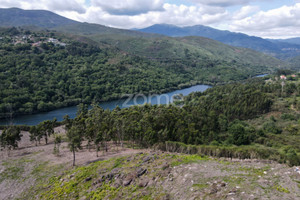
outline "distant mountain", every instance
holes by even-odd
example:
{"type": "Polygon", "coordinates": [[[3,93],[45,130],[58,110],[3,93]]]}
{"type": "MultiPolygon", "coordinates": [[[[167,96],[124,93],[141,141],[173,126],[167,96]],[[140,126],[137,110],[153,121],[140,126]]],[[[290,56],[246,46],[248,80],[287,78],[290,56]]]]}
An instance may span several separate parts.
{"type": "Polygon", "coordinates": [[[279,42],[281,41],[276,41],[276,42],[264,39],[259,37],[249,36],[245,34],[240,33],[236,33],[228,31],[224,31],[205,26],[200,25],[184,27],[178,27],[173,25],[163,24],[158,24],[142,29],[135,29],[142,32],[151,33],[161,34],[173,37],[196,36],[206,37],[215,40],[234,46],[241,47],[250,48],[254,50],[270,54],[279,58],[283,58],[292,57],[300,54],[300,45],[296,44],[292,44],[285,41],[279,42]]]}
{"type": "Polygon", "coordinates": [[[270,40],[270,41],[275,42],[282,42],[287,43],[300,45],[300,37],[297,38],[283,39],[270,40]]]}
{"type": "Polygon", "coordinates": [[[126,36],[145,37],[162,37],[161,35],[149,33],[145,33],[138,31],[121,29],[113,28],[102,25],[89,23],[79,23],[75,24],[70,24],[70,25],[54,27],[53,29],[57,31],[62,32],[74,34],[89,36],[92,35],[122,35],[126,36]]]}
{"type": "Polygon", "coordinates": [[[292,58],[288,61],[292,64],[289,65],[291,65],[291,69],[298,71],[300,70],[300,56],[297,56],[292,58]]]}
{"type": "MultiPolygon", "coordinates": [[[[148,59],[166,63],[172,63],[177,67],[176,61],[184,66],[191,65],[201,67],[211,62],[213,66],[222,67],[221,63],[232,68],[244,68],[250,76],[262,72],[271,71],[283,66],[284,63],[270,56],[247,49],[229,46],[207,38],[197,37],[175,38],[153,33],[146,33],[138,31],[118,29],[96,24],[84,23],[73,21],[48,11],[26,10],[14,9],[1,9],[0,22],[0,26],[33,26],[45,28],[59,32],[87,37],[94,42],[94,44],[116,48],[131,55],[138,56],[148,59]]],[[[175,26],[165,25],[156,25],[158,31],[161,27],[165,27],[165,35],[169,29],[169,33],[174,32],[178,37],[183,35],[184,29],[175,26]]],[[[194,35],[200,30],[206,30],[206,37],[213,34],[214,29],[202,26],[197,26],[194,30],[194,35]]],[[[231,33],[227,31],[219,31],[219,37],[227,37],[223,33],[231,33]]],[[[274,43],[266,41],[271,45],[274,43]]],[[[263,41],[261,38],[256,38],[263,41]]],[[[233,43],[236,40],[232,39],[233,43]]]]}
{"type": "Polygon", "coordinates": [[[16,8],[12,8],[6,9],[0,8],[0,26],[4,27],[19,26],[36,26],[44,28],[51,28],[60,26],[71,25],[79,24],[79,22],[63,17],[49,11],[41,10],[24,10],[16,8]]]}
{"type": "Polygon", "coordinates": [[[144,33],[137,31],[120,29],[112,28],[105,26],[97,24],[85,23],[78,22],[61,16],[49,11],[43,10],[24,10],[17,8],[10,8],[6,9],[0,8],[0,27],[24,27],[29,28],[33,30],[38,30],[46,28],[49,29],[56,30],[60,32],[75,34],[80,35],[108,34],[116,34],[136,36],[143,37],[153,37],[155,34],[144,33]]]}

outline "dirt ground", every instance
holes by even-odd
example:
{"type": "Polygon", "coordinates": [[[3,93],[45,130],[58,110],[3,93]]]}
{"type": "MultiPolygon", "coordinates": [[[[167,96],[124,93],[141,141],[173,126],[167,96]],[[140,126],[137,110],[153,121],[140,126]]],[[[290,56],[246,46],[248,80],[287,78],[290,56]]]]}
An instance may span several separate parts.
{"type": "MultiPolygon", "coordinates": [[[[72,169],[73,155],[69,150],[67,142],[63,142],[60,147],[60,151],[58,156],[53,154],[54,145],[53,138],[50,137],[47,146],[43,140],[41,140],[41,144],[35,145],[35,143],[30,141],[30,136],[29,132],[22,131],[22,139],[19,143],[19,148],[10,152],[8,157],[8,151],[0,151],[0,175],[5,174],[7,167],[11,171],[23,170],[22,177],[11,177],[8,179],[1,181],[1,175],[0,178],[0,200],[13,199],[31,187],[36,183],[36,178],[28,178],[28,175],[34,171],[39,165],[47,163],[48,166],[61,166],[58,170],[57,174],[64,170],[72,169]],[[23,168],[16,168],[21,164],[23,168]],[[20,182],[21,178],[25,179],[20,182]]],[[[77,152],[76,153],[76,165],[79,166],[85,165],[98,160],[105,160],[114,157],[130,155],[141,152],[141,150],[117,147],[111,144],[108,152],[99,152],[97,157],[94,149],[88,150],[83,142],[83,149],[77,152]]],[[[65,131],[63,127],[57,127],[54,132],[64,135],[65,131]]],[[[18,176],[20,174],[14,173],[18,176]]]]}
{"type": "MultiPolygon", "coordinates": [[[[276,200],[289,199],[293,200],[300,199],[300,171],[295,167],[292,168],[285,165],[270,161],[248,160],[235,160],[217,159],[211,158],[211,159],[194,163],[190,163],[172,167],[168,174],[154,183],[155,187],[163,189],[166,193],[170,194],[170,199],[226,199],[230,200],[241,199],[269,199],[276,200]]],[[[47,146],[43,141],[37,146],[29,140],[29,132],[22,132],[23,136],[18,149],[11,152],[9,157],[6,152],[0,152],[0,200],[15,199],[21,196],[24,200],[23,194],[29,191],[37,185],[53,176],[60,175],[66,170],[72,169],[72,165],[73,155],[69,150],[66,142],[61,144],[59,156],[53,154],[53,138],[49,138],[49,143],[47,146]]],[[[111,145],[108,153],[99,152],[99,157],[96,157],[96,153],[94,149],[90,151],[85,147],[76,154],[76,164],[79,166],[85,165],[98,160],[105,160],[113,157],[128,156],[132,156],[142,152],[146,154],[153,151],[149,150],[143,150],[122,148],[111,145]]],[[[63,127],[57,127],[54,132],[64,135],[65,131],[63,127]]],[[[149,163],[148,170],[153,166],[149,163]]]]}

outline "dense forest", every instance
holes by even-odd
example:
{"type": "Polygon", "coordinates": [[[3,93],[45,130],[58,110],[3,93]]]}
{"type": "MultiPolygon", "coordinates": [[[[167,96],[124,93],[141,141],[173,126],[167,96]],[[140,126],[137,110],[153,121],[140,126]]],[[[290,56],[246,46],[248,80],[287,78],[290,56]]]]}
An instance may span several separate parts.
{"type": "MultiPolygon", "coordinates": [[[[123,109],[117,108],[113,110],[104,110],[95,104],[89,111],[87,105],[81,104],[78,108],[78,113],[76,119],[71,119],[66,115],[64,121],[69,139],[74,146],[73,152],[82,147],[82,141],[88,141],[88,148],[106,151],[111,141],[123,146],[123,142],[128,141],[130,147],[139,147],[143,148],[154,147],[166,150],[200,153],[208,155],[227,157],[250,158],[254,157],[275,160],[281,162],[286,162],[291,165],[296,165],[300,164],[299,147],[298,143],[300,127],[297,121],[300,117],[298,113],[300,106],[297,97],[300,93],[300,88],[296,81],[287,81],[283,89],[280,81],[272,80],[265,81],[259,78],[242,83],[229,84],[212,88],[204,92],[193,93],[185,98],[184,102],[178,102],[172,105],[153,105],[135,106],[123,109]]],[[[37,126],[30,127],[31,140],[37,142],[54,134],[52,130],[57,121],[45,121],[37,126]]]]}
{"type": "Polygon", "coordinates": [[[73,121],[66,117],[65,121],[68,131],[75,131],[91,144],[98,148],[102,145],[105,151],[107,143],[112,140],[119,144],[123,141],[130,141],[133,147],[152,147],[161,144],[168,144],[170,148],[176,146],[181,149],[178,144],[198,145],[209,148],[201,153],[215,155],[217,150],[219,156],[238,156],[242,158],[247,158],[254,155],[258,157],[276,160],[282,162],[288,162],[291,166],[300,164],[299,147],[295,141],[299,141],[299,132],[300,128],[297,122],[300,116],[296,111],[300,106],[296,97],[300,94],[300,88],[296,81],[287,82],[283,89],[280,81],[267,82],[261,79],[248,81],[247,83],[237,83],[214,87],[202,93],[198,92],[190,95],[182,102],[177,105],[154,105],[136,106],[125,109],[104,110],[96,105],[89,112],[86,106],[80,105],[77,116],[73,121]],[[281,112],[281,116],[264,117],[275,111],[281,112]],[[294,110],[290,111],[288,106],[292,106],[294,110]],[[288,102],[282,103],[283,98],[288,102]],[[280,141],[283,137],[285,142],[280,141]]]}
{"type": "MultiPolygon", "coordinates": [[[[23,29],[12,28],[0,30],[0,119],[21,114],[29,114],[52,110],[57,108],[75,105],[82,103],[89,103],[121,98],[123,94],[152,93],[160,93],[201,83],[208,84],[221,84],[226,82],[244,79],[254,75],[268,71],[267,67],[242,63],[228,59],[221,59],[213,60],[209,56],[184,49],[180,51],[180,43],[176,44],[181,57],[177,59],[155,59],[132,53],[128,53],[104,43],[96,43],[82,37],[68,36],[52,32],[31,32],[23,29]]],[[[165,44],[158,41],[152,45],[152,48],[159,48],[165,44]]],[[[167,57],[172,53],[167,51],[160,57],[167,57]]]]}

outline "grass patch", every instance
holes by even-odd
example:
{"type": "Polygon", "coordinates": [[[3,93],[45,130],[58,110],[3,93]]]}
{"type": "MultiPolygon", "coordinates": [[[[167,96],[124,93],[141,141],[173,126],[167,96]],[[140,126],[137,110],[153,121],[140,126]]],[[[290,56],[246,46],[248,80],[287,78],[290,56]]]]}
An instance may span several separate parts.
{"type": "Polygon", "coordinates": [[[223,181],[227,183],[238,184],[240,184],[246,180],[243,176],[242,178],[242,175],[237,175],[235,176],[227,176],[223,178],[223,181]]]}
{"type": "Polygon", "coordinates": [[[29,159],[26,157],[23,158],[14,160],[11,160],[5,161],[1,164],[6,168],[0,173],[0,183],[8,179],[12,180],[16,180],[20,179],[20,181],[24,179],[23,178],[22,176],[25,171],[25,165],[28,163],[34,162],[34,160],[30,159],[29,159]]]}
{"type": "Polygon", "coordinates": [[[176,160],[171,163],[171,166],[177,166],[183,164],[195,163],[198,162],[203,161],[207,161],[210,159],[207,157],[205,157],[197,155],[175,155],[171,158],[176,159],[176,160]]]}
{"type": "Polygon", "coordinates": [[[265,175],[264,173],[270,170],[270,166],[265,166],[267,167],[260,168],[246,167],[242,167],[238,168],[238,171],[242,171],[248,173],[250,174],[248,175],[252,175],[261,176],[265,175]]]}
{"type": "Polygon", "coordinates": [[[209,184],[204,183],[202,184],[193,184],[192,188],[193,187],[194,187],[198,189],[204,189],[210,186],[209,185],[209,184]]]}
{"type": "Polygon", "coordinates": [[[274,186],[275,189],[280,192],[285,193],[290,193],[290,191],[286,188],[285,188],[280,185],[278,185],[274,186]]]}

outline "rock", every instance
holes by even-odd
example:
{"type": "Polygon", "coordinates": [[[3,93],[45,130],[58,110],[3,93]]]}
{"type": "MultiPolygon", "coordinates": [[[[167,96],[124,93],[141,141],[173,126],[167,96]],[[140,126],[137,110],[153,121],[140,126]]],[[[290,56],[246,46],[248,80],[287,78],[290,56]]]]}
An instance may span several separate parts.
{"type": "Polygon", "coordinates": [[[139,168],[137,171],[137,177],[139,177],[146,173],[147,169],[139,168]]]}
{"type": "Polygon", "coordinates": [[[150,180],[144,179],[146,180],[141,180],[139,183],[139,187],[146,187],[148,185],[149,181],[150,180]]]}
{"type": "Polygon", "coordinates": [[[237,193],[237,188],[234,188],[228,193],[232,195],[237,193]]]}
{"type": "Polygon", "coordinates": [[[150,186],[154,185],[154,181],[152,180],[150,180],[147,185],[148,186],[150,186]]]}
{"type": "Polygon", "coordinates": [[[210,194],[216,194],[218,191],[217,183],[216,185],[214,182],[210,191],[210,194]]]}
{"type": "Polygon", "coordinates": [[[226,187],[226,183],[222,183],[221,182],[220,187],[226,187]]]}
{"type": "Polygon", "coordinates": [[[107,172],[107,169],[101,169],[101,171],[100,169],[98,173],[100,174],[103,174],[107,172]]]}
{"type": "Polygon", "coordinates": [[[115,174],[119,173],[121,169],[119,168],[115,168],[110,172],[114,174],[115,174]]]}
{"type": "Polygon", "coordinates": [[[169,168],[169,163],[168,165],[167,163],[163,165],[162,168],[164,170],[169,168]]]}
{"type": "Polygon", "coordinates": [[[100,179],[92,183],[93,186],[97,185],[102,182],[102,179],[100,179]]]}
{"type": "Polygon", "coordinates": [[[136,173],[131,173],[130,175],[129,173],[123,182],[123,185],[126,186],[130,185],[132,181],[133,181],[136,176],[136,173]]]}
{"type": "Polygon", "coordinates": [[[123,182],[123,185],[126,186],[130,185],[133,179],[131,178],[127,178],[129,179],[125,179],[123,182]]]}
{"type": "Polygon", "coordinates": [[[114,175],[113,173],[110,173],[106,175],[105,178],[105,179],[110,181],[111,180],[113,179],[114,175]]]}
{"type": "Polygon", "coordinates": [[[133,158],[132,157],[128,157],[126,161],[128,162],[132,161],[133,158]]]}
{"type": "Polygon", "coordinates": [[[121,179],[117,179],[114,184],[113,186],[116,188],[119,188],[122,184],[122,180],[121,179]]]}
{"type": "Polygon", "coordinates": [[[170,199],[170,195],[168,194],[164,196],[160,199],[165,200],[169,200],[170,199]]]}
{"type": "Polygon", "coordinates": [[[145,163],[151,160],[151,158],[152,157],[148,156],[143,159],[143,163],[145,163]]]}
{"type": "Polygon", "coordinates": [[[89,177],[85,179],[85,182],[91,181],[92,179],[93,178],[89,177]]]}

